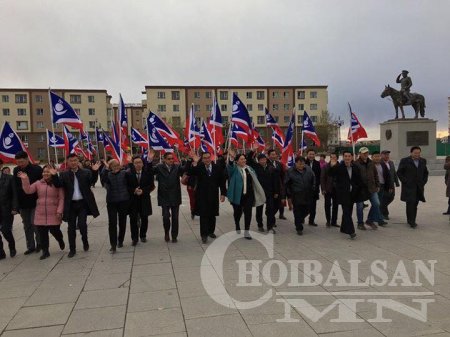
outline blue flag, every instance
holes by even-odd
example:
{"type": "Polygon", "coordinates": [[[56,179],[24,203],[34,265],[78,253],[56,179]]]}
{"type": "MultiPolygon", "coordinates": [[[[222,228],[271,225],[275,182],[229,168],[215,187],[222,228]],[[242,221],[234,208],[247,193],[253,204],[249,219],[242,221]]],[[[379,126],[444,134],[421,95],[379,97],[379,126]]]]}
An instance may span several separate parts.
{"type": "Polygon", "coordinates": [[[52,123],[63,123],[78,129],[83,129],[83,124],[78,115],[68,102],[67,102],[62,98],[50,91],[51,106],[52,112],[52,123]]]}
{"type": "Polygon", "coordinates": [[[55,134],[49,130],[47,128],[47,143],[49,147],[58,148],[64,148],[64,139],[61,137],[55,134]]]}

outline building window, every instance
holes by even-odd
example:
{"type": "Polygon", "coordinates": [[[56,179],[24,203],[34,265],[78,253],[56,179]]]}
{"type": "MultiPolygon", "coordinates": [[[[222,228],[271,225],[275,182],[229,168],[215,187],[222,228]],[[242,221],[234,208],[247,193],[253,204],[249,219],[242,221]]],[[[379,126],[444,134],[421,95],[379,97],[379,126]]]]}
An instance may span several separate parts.
{"type": "Polygon", "coordinates": [[[310,104],[310,109],[311,111],[316,110],[317,110],[317,104],[310,104]]]}
{"type": "Polygon", "coordinates": [[[223,112],[227,111],[227,105],[226,104],[222,104],[221,107],[221,111],[223,112]]]}
{"type": "Polygon", "coordinates": [[[8,108],[4,108],[3,111],[3,116],[10,116],[10,109],[8,108]]]}
{"type": "Polygon", "coordinates": [[[283,95],[285,99],[286,98],[289,98],[289,91],[284,91],[283,95]]]}
{"type": "Polygon", "coordinates": [[[310,98],[317,98],[317,91],[311,91],[310,94],[310,98]]]}
{"type": "Polygon", "coordinates": [[[257,124],[264,124],[265,122],[265,117],[263,116],[257,116],[257,124]]]}
{"type": "Polygon", "coordinates": [[[194,110],[195,112],[199,112],[200,110],[200,105],[196,104],[195,106],[194,104],[194,110]]]}
{"type": "Polygon", "coordinates": [[[89,121],[89,128],[94,129],[96,125],[95,121],[89,121]]]}
{"type": "Polygon", "coordinates": [[[45,142],[46,140],[46,134],[42,134],[40,135],[39,136],[39,140],[37,140],[41,143],[45,142]]]}
{"type": "Polygon", "coordinates": [[[38,148],[37,151],[37,155],[39,159],[40,157],[40,159],[45,157],[45,149],[43,148],[38,148]]]}
{"type": "Polygon", "coordinates": [[[35,98],[35,102],[38,103],[42,103],[43,101],[43,96],[41,95],[36,95],[35,98]]]}
{"type": "Polygon", "coordinates": [[[158,91],[157,94],[157,98],[160,99],[165,99],[165,92],[158,91]]]}
{"type": "Polygon", "coordinates": [[[298,91],[297,94],[297,99],[305,99],[305,91],[298,91]]]}
{"type": "Polygon", "coordinates": [[[111,108],[107,108],[107,116],[110,117],[112,116],[112,109],[111,108]]]}
{"type": "Polygon", "coordinates": [[[298,104],[298,109],[299,111],[303,111],[304,109],[304,104],[298,104]]]}
{"type": "Polygon", "coordinates": [[[196,99],[200,99],[200,92],[196,91],[194,93],[194,98],[196,99]]]}
{"type": "Polygon", "coordinates": [[[248,99],[252,99],[252,92],[247,92],[246,95],[247,100],[248,99]]]}
{"type": "Polygon", "coordinates": [[[17,121],[16,124],[17,130],[27,130],[28,128],[28,122],[26,121],[17,121]]]}
{"type": "Polygon", "coordinates": [[[317,116],[312,116],[310,117],[312,122],[315,123],[317,122],[318,118],[317,116]]]}
{"type": "Polygon", "coordinates": [[[81,112],[79,108],[75,108],[74,110],[79,117],[81,112]]]}
{"type": "Polygon", "coordinates": [[[195,117],[195,119],[197,126],[201,127],[201,117],[195,117]]]}
{"type": "Polygon", "coordinates": [[[17,111],[18,116],[26,116],[26,109],[22,108],[18,108],[17,111]]]}
{"type": "Polygon", "coordinates": [[[43,129],[44,127],[44,122],[42,121],[38,121],[36,125],[38,129],[43,129]]]}
{"type": "Polygon", "coordinates": [[[15,97],[15,103],[27,103],[27,95],[21,94],[16,94],[15,97]]]}
{"type": "Polygon", "coordinates": [[[247,104],[247,106],[246,106],[248,111],[250,112],[253,111],[253,107],[252,104],[247,104]]]}
{"type": "Polygon", "coordinates": [[[208,92],[205,92],[205,96],[207,99],[211,99],[212,97],[212,93],[210,91],[206,91],[208,92]]]}
{"type": "Polygon", "coordinates": [[[73,104],[81,104],[81,95],[70,95],[70,103],[73,104]]]}
{"type": "Polygon", "coordinates": [[[258,104],[258,111],[264,111],[264,105],[262,104],[258,104]]]}
{"type": "Polygon", "coordinates": [[[88,98],[88,102],[91,103],[95,103],[95,96],[91,95],[89,95],[88,98]]]}
{"type": "Polygon", "coordinates": [[[288,104],[284,104],[284,111],[289,111],[290,109],[290,105],[288,104]]]}
{"type": "Polygon", "coordinates": [[[228,100],[228,92],[226,91],[220,91],[219,94],[220,100],[228,100]]]}
{"type": "Polygon", "coordinates": [[[180,126],[181,122],[180,117],[172,117],[172,122],[173,126],[180,126]]]}
{"type": "Polygon", "coordinates": [[[290,118],[292,117],[289,116],[284,116],[283,121],[284,119],[284,123],[289,123],[290,122],[290,118]]]}
{"type": "Polygon", "coordinates": [[[274,116],[275,121],[278,123],[279,119],[279,116],[274,116]]]}
{"type": "Polygon", "coordinates": [[[299,115],[298,117],[297,115],[298,124],[301,125],[302,125],[303,121],[303,115],[299,115]]]}
{"type": "Polygon", "coordinates": [[[208,104],[207,106],[206,104],[206,111],[210,112],[212,109],[212,105],[208,104]]]}
{"type": "Polygon", "coordinates": [[[24,142],[28,142],[28,135],[20,135],[20,137],[23,143],[24,142]]]}
{"type": "Polygon", "coordinates": [[[224,124],[228,124],[228,116],[222,116],[222,120],[224,124]]]}
{"type": "Polygon", "coordinates": [[[173,91],[171,92],[172,100],[180,100],[180,91],[173,91]]]}
{"type": "Polygon", "coordinates": [[[89,108],[88,110],[88,114],[92,116],[95,115],[95,108],[89,108]]]}
{"type": "Polygon", "coordinates": [[[43,108],[37,108],[36,111],[36,115],[39,116],[43,116],[44,113],[43,108]]]}
{"type": "Polygon", "coordinates": [[[278,111],[279,107],[279,105],[277,104],[273,104],[272,107],[273,112],[274,111],[278,111]]]}
{"type": "Polygon", "coordinates": [[[2,103],[8,103],[9,101],[9,96],[7,95],[2,95],[2,103]]]}
{"type": "Polygon", "coordinates": [[[257,91],[257,98],[258,100],[262,100],[265,99],[265,92],[263,91],[257,91]]]}
{"type": "Polygon", "coordinates": [[[165,112],[166,110],[166,105],[158,105],[157,111],[160,112],[165,112]]]}
{"type": "Polygon", "coordinates": [[[107,128],[110,129],[111,129],[112,123],[111,121],[107,121],[107,128]]]}
{"type": "Polygon", "coordinates": [[[179,112],[179,106],[180,105],[177,104],[173,105],[173,112],[179,112]]]}
{"type": "Polygon", "coordinates": [[[272,97],[274,98],[278,98],[279,96],[279,92],[278,91],[274,91],[273,93],[272,91],[272,97]]]}

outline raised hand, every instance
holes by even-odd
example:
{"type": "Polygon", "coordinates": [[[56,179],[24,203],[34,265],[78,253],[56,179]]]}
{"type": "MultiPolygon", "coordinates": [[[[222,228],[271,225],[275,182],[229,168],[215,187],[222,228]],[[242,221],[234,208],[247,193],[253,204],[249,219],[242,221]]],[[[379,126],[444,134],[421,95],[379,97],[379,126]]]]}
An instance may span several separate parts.
{"type": "Polygon", "coordinates": [[[96,163],[91,166],[91,169],[94,171],[98,171],[101,165],[101,163],[102,162],[98,161],[96,163]]]}
{"type": "Polygon", "coordinates": [[[147,158],[148,162],[152,162],[155,156],[155,151],[153,149],[149,149],[148,152],[147,158]]]}
{"type": "Polygon", "coordinates": [[[52,167],[53,168],[49,168],[49,171],[51,175],[57,175],[58,172],[57,169],[52,167]]]}
{"type": "Polygon", "coordinates": [[[189,152],[189,155],[193,160],[195,163],[198,163],[200,159],[200,157],[193,149],[189,152]]]}
{"type": "Polygon", "coordinates": [[[236,155],[236,151],[234,149],[230,148],[228,151],[228,154],[231,159],[234,159],[236,155]]]}
{"type": "Polygon", "coordinates": [[[17,175],[20,179],[24,180],[22,179],[27,179],[28,177],[27,173],[21,171],[20,172],[19,171],[17,175]]]}

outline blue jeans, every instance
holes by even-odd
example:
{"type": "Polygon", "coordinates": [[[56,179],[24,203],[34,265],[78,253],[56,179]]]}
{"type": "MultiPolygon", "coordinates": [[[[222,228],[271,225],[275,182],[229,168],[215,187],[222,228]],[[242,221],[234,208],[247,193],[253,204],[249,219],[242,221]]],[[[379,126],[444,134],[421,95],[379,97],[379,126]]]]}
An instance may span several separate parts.
{"type": "MultiPolygon", "coordinates": [[[[383,217],[381,216],[380,207],[380,202],[379,197],[377,192],[373,192],[370,196],[369,200],[371,204],[371,207],[368,214],[367,221],[372,222],[379,222],[383,221],[383,217]]],[[[356,210],[358,222],[358,224],[360,224],[364,223],[363,216],[363,202],[358,202],[357,205],[356,210]]]]}

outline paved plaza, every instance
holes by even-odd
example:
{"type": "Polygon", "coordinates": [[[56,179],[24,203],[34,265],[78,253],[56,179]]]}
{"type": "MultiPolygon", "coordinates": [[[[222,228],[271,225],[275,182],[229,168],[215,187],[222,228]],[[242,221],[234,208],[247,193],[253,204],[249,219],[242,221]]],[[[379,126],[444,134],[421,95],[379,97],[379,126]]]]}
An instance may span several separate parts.
{"type": "MultiPolygon", "coordinates": [[[[408,272],[414,277],[412,260],[436,260],[434,285],[424,281],[421,287],[395,287],[395,291],[433,292],[432,296],[418,296],[434,299],[435,303],[429,303],[427,321],[423,322],[390,309],[384,309],[383,316],[393,322],[372,322],[377,315],[375,304],[369,302],[359,303],[355,311],[360,322],[332,322],[338,315],[338,309],[334,308],[316,322],[306,317],[300,308],[292,308],[289,315],[294,322],[276,322],[285,317],[285,305],[279,292],[297,291],[330,292],[328,296],[308,296],[307,301],[318,310],[323,310],[337,299],[343,299],[349,291],[383,292],[392,291],[391,287],[368,286],[363,289],[322,284],[308,288],[288,286],[289,280],[278,286],[263,284],[258,287],[237,287],[238,267],[236,260],[269,260],[267,252],[258,240],[237,240],[227,249],[223,264],[224,285],[233,298],[240,301],[256,300],[271,288],[273,296],[266,303],[253,309],[228,308],[217,303],[205,292],[200,275],[200,264],[208,266],[207,260],[202,260],[208,246],[200,243],[198,218],[191,220],[187,197],[184,190],[180,218],[179,243],[164,243],[160,208],[156,206],[156,191],[152,193],[154,215],[150,216],[149,241],[132,248],[128,228],[125,244],[114,256],[109,253],[109,245],[104,190],[97,185],[95,192],[101,215],[89,224],[90,252],[83,252],[81,248],[73,259],[67,259],[67,250],[61,253],[54,238],[50,238],[50,258],[40,262],[38,253],[24,257],[25,243],[20,218],[16,216],[14,231],[17,242],[18,256],[0,261],[0,330],[3,337],[34,336],[72,336],[113,337],[126,336],[207,337],[220,336],[235,337],[258,336],[324,336],[328,337],[359,336],[371,337],[382,336],[450,336],[450,225],[448,216],[441,215],[447,206],[443,177],[431,177],[426,189],[427,203],[419,205],[418,228],[413,230],[406,224],[404,204],[399,201],[399,188],[395,202],[391,206],[391,219],[388,226],[377,230],[357,231],[358,237],[352,242],[336,228],[326,228],[323,207],[323,197],[318,204],[318,227],[306,226],[303,237],[295,234],[292,212],[286,210],[287,220],[277,220],[274,259],[281,261],[294,260],[318,260],[322,265],[326,276],[334,264],[339,263],[345,276],[349,278],[349,260],[362,260],[358,276],[362,281],[369,272],[369,264],[376,259],[387,261],[390,279],[399,261],[403,261],[408,272]]],[[[231,206],[226,201],[222,206],[216,232],[219,236],[234,229],[231,206]]],[[[412,302],[413,297],[389,296],[418,310],[421,304],[412,302]]],[[[272,268],[272,280],[277,281],[277,268],[272,268]]],[[[66,223],[63,232],[67,243],[66,223]]],[[[211,265],[208,271],[216,272],[211,265]]],[[[252,229],[257,229],[253,220],[252,229]]]]}

